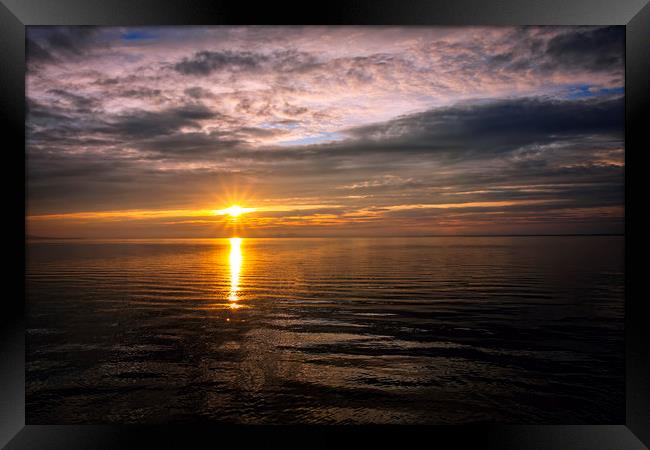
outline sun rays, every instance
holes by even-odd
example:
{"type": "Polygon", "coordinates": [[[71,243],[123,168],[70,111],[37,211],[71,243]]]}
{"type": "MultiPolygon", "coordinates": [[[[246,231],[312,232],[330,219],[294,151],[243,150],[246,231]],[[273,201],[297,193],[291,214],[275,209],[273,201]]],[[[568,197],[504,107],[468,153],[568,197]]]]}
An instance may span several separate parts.
{"type": "Polygon", "coordinates": [[[242,207],[236,204],[235,204],[227,208],[219,210],[215,210],[212,212],[216,215],[228,215],[231,219],[235,220],[243,214],[255,211],[255,208],[248,208],[242,207]]]}

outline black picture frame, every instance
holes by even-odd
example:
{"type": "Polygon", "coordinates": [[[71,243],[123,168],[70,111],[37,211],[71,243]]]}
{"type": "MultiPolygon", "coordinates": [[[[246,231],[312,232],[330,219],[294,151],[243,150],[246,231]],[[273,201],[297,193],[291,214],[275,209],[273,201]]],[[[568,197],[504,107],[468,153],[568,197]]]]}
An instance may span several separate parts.
{"type": "Polygon", "coordinates": [[[419,441],[434,446],[474,447],[527,449],[642,449],[650,445],[650,312],[647,289],[644,285],[644,261],[650,248],[647,237],[649,206],[646,183],[642,175],[644,155],[649,149],[643,117],[650,117],[650,5],[647,0],[501,0],[488,2],[479,0],[369,0],[329,1],[316,4],[262,3],[207,0],[0,0],[0,109],[3,137],[5,212],[5,289],[2,297],[0,347],[0,444],[8,449],[145,448],[190,448],[194,445],[215,447],[230,441],[243,448],[255,442],[308,446],[339,443],[354,437],[363,439],[363,445],[386,444],[403,445],[419,441]],[[625,234],[626,269],[625,302],[626,392],[626,422],[620,425],[502,426],[277,427],[171,426],[25,426],[25,343],[24,312],[25,230],[25,95],[25,25],[198,25],[219,24],[483,25],[625,25],[626,31],[625,234]]]}

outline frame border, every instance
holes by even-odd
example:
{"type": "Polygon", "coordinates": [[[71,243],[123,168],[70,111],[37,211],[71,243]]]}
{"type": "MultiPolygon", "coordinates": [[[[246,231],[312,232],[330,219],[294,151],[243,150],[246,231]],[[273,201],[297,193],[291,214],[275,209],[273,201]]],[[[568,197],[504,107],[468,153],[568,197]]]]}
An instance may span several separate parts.
{"type": "Polygon", "coordinates": [[[648,231],[647,185],[643,186],[641,153],[649,148],[642,118],[650,113],[650,3],[646,0],[491,0],[411,0],[406,4],[397,0],[331,0],[313,7],[271,3],[259,4],[221,0],[0,0],[0,119],[12,144],[4,147],[9,176],[2,177],[4,192],[12,194],[7,202],[12,209],[5,221],[16,236],[5,240],[9,263],[5,272],[10,286],[21,295],[5,294],[0,322],[0,446],[7,449],[36,448],[66,449],[83,448],[189,447],[191,443],[218,443],[235,439],[239,446],[276,439],[284,444],[300,443],[303,436],[320,445],[346,441],[353,436],[371,444],[377,443],[402,445],[415,439],[458,446],[523,449],[581,448],[590,449],[642,449],[650,446],[650,309],[646,288],[641,290],[644,250],[650,249],[648,231]],[[30,25],[206,25],[249,24],[454,25],[626,25],[625,82],[625,263],[626,424],[617,425],[369,426],[345,427],[175,426],[119,426],[25,425],[25,329],[24,322],[25,216],[25,26],[30,25]]]}

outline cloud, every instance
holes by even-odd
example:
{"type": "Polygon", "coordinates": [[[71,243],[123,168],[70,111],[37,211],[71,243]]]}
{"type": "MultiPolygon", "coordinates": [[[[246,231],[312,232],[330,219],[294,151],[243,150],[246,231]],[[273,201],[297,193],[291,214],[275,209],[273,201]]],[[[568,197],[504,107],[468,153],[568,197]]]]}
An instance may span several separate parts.
{"type": "Polygon", "coordinates": [[[67,59],[83,57],[87,51],[104,45],[98,43],[95,39],[99,30],[97,27],[91,26],[57,27],[42,26],[38,27],[31,26],[28,30],[28,36],[26,40],[26,54],[28,65],[41,62],[61,62],[67,59]]]}
{"type": "MultiPolygon", "coordinates": [[[[355,150],[421,152],[439,152],[454,156],[467,153],[482,152],[496,153],[509,151],[534,143],[541,144],[563,139],[594,135],[607,136],[622,139],[624,120],[624,102],[622,97],[571,101],[540,98],[522,98],[462,104],[449,107],[435,109],[402,117],[383,123],[354,128],[347,131],[356,141],[355,150]]],[[[347,147],[345,143],[338,145],[343,149],[347,147]]]]}
{"type": "Polygon", "coordinates": [[[184,127],[198,129],[202,120],[212,119],[219,115],[202,105],[190,104],[158,111],[134,110],[116,116],[97,129],[101,133],[118,135],[121,139],[126,140],[165,135],[169,135],[184,127]]]}
{"type": "Polygon", "coordinates": [[[57,96],[61,99],[68,103],[71,108],[77,113],[87,113],[91,112],[94,107],[98,105],[97,99],[92,98],[72,93],[62,89],[52,89],[47,92],[53,94],[57,96]]]}
{"type": "Polygon", "coordinates": [[[213,98],[214,96],[210,90],[203,88],[199,86],[193,86],[195,87],[186,88],[184,91],[185,94],[190,97],[198,100],[208,98],[213,98]]]}
{"type": "Polygon", "coordinates": [[[141,98],[145,99],[148,98],[156,98],[162,95],[162,90],[158,89],[152,89],[144,87],[140,87],[132,89],[124,89],[117,94],[122,97],[126,97],[141,98]]]}
{"type": "Polygon", "coordinates": [[[207,75],[215,71],[226,69],[233,70],[250,70],[259,66],[261,62],[269,58],[263,55],[249,52],[237,52],[227,51],[221,52],[201,51],[188,58],[184,58],[181,62],[177,63],[173,66],[174,70],[186,75],[207,75]]]}
{"type": "Polygon", "coordinates": [[[624,55],[624,41],[625,35],[623,27],[607,27],[575,31],[556,36],[549,41],[546,50],[547,59],[543,65],[545,69],[555,69],[562,67],[569,69],[579,69],[589,71],[608,71],[622,66],[624,55]]]}
{"type": "Polygon", "coordinates": [[[496,46],[501,51],[489,52],[483,69],[504,77],[510,74],[517,74],[534,79],[566,79],[578,77],[582,74],[588,74],[594,80],[603,75],[619,83],[623,83],[624,29],[619,26],[604,27],[548,27],[544,28],[528,27],[513,30],[507,37],[510,42],[496,46]]]}
{"type": "MultiPolygon", "coordinates": [[[[37,64],[40,62],[50,62],[54,60],[54,58],[50,52],[43,46],[37,42],[31,39],[27,38],[26,41],[26,59],[32,64],[37,64]]],[[[28,64],[28,69],[30,66],[28,64]]]]}
{"type": "Polygon", "coordinates": [[[195,53],[190,57],[184,57],[181,61],[174,64],[172,68],[183,75],[206,76],[214,72],[227,70],[233,73],[238,73],[244,71],[270,70],[285,73],[304,72],[322,67],[315,55],[293,49],[287,49],[264,53],[245,51],[200,51],[195,53]]]}
{"type": "Polygon", "coordinates": [[[487,227],[486,223],[549,224],[554,217],[566,224],[590,223],[589,229],[615,229],[623,199],[624,143],[623,56],[621,27],[491,27],[482,28],[396,27],[162,27],[149,30],[121,28],[28,27],[27,123],[26,127],[29,211],[36,213],[89,210],[212,207],[229,188],[249,191],[251,200],[277,209],[259,216],[259,227],[304,224],[354,227],[363,224],[394,229],[451,227],[463,222],[487,227]],[[298,196],[321,206],[297,213],[288,208],[298,196]],[[464,208],[402,208],[406,205],[448,205],[463,202],[464,208]]]}
{"type": "MultiPolygon", "coordinates": [[[[347,130],[347,139],[338,143],[276,148],[256,148],[250,145],[251,139],[285,130],[249,127],[242,123],[227,131],[202,131],[202,122],[219,117],[205,106],[191,105],[154,112],[138,110],[116,116],[89,128],[94,134],[78,136],[77,146],[86,145],[92,137],[97,146],[111,148],[111,153],[102,153],[100,161],[105,161],[109,155],[120,160],[120,167],[128,161],[138,171],[135,161],[157,161],[184,177],[188,165],[200,163],[212,164],[220,162],[240,173],[256,176],[265,173],[289,186],[311,183],[316,194],[324,185],[340,196],[340,188],[377,194],[396,193],[406,190],[417,192],[433,184],[426,177],[433,169],[441,184],[455,183],[466,188],[502,181],[502,176],[529,184],[531,177],[572,179],[591,178],[596,182],[602,182],[598,174],[611,167],[614,175],[620,173],[622,167],[594,162],[623,156],[615,152],[622,147],[622,98],[563,101],[539,98],[526,98],[456,105],[406,116],[386,122],[347,130]],[[483,165],[498,161],[498,167],[492,169],[483,165]]],[[[56,141],[74,147],[74,129],[59,128],[42,134],[30,133],[39,145],[56,141]]],[[[70,120],[52,111],[48,117],[70,120]]],[[[517,192],[505,191],[508,196],[518,196],[517,192]]],[[[84,166],[93,161],[89,154],[84,166]]],[[[107,172],[116,168],[107,164],[107,172]]],[[[81,162],[67,162],[72,166],[81,162]]]]}

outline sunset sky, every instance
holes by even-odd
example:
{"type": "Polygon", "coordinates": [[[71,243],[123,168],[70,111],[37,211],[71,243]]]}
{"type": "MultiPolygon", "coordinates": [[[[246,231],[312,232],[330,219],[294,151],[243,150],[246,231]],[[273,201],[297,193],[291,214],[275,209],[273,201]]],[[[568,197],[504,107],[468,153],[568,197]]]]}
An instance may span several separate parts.
{"type": "Polygon", "coordinates": [[[268,236],[622,233],[624,213],[624,27],[169,27],[157,28],[27,27],[27,230],[29,236],[118,238],[268,236]],[[222,211],[235,203],[249,209],[235,219],[222,211]]]}

